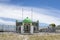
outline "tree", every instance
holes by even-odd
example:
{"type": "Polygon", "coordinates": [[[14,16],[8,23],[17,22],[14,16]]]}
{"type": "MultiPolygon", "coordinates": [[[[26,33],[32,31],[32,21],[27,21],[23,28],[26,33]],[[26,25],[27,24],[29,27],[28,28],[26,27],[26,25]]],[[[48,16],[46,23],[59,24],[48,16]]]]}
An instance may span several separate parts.
{"type": "Polygon", "coordinates": [[[48,26],[52,26],[52,28],[55,28],[57,26],[53,23],[48,26]]]}
{"type": "Polygon", "coordinates": [[[55,32],[56,31],[55,27],[57,26],[53,23],[48,26],[50,26],[50,30],[51,32],[55,32]]]}

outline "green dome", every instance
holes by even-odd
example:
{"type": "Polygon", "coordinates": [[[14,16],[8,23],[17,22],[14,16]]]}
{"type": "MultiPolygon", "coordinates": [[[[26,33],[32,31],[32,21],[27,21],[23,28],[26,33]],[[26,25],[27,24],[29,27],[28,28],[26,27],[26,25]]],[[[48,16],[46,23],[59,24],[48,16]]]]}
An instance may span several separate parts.
{"type": "Polygon", "coordinates": [[[26,19],[23,20],[24,23],[31,23],[32,22],[27,16],[26,19]]]}

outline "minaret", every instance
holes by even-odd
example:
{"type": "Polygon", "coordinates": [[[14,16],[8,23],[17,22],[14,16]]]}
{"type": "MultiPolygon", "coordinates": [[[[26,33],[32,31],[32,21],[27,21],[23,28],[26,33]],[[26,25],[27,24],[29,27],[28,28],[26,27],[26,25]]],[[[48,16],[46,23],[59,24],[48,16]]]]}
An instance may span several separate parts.
{"type": "Polygon", "coordinates": [[[33,20],[33,9],[31,7],[31,20],[33,20]]]}
{"type": "Polygon", "coordinates": [[[22,21],[23,19],[23,7],[22,9],[22,21]]]}

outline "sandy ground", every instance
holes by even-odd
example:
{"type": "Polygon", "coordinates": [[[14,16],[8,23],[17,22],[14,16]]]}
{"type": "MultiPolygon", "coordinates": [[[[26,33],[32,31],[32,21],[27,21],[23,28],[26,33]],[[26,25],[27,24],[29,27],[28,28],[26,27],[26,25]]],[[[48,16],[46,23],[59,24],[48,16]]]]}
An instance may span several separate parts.
{"type": "Polygon", "coordinates": [[[7,32],[1,33],[0,31],[0,40],[60,40],[60,33],[36,33],[38,34],[35,33],[31,35],[24,35],[17,33],[7,32]]]}

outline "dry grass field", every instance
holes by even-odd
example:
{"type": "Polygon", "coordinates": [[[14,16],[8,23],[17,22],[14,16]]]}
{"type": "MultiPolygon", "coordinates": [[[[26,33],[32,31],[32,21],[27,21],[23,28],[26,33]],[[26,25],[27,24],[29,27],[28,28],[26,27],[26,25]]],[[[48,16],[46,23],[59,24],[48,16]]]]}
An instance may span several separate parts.
{"type": "Polygon", "coordinates": [[[53,34],[55,33],[51,34],[46,34],[48,33],[43,34],[39,34],[27,35],[23,35],[15,33],[0,33],[0,40],[60,40],[60,34],[53,34]]]}

